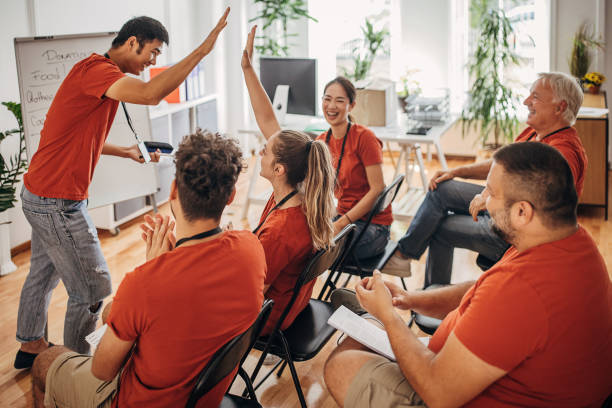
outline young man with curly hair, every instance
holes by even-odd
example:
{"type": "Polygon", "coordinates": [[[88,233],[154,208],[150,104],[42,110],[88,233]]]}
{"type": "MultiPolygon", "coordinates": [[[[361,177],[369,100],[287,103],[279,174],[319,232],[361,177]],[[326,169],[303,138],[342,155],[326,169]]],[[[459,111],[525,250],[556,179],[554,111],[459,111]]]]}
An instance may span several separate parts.
{"type": "MultiPolygon", "coordinates": [[[[236,142],[217,135],[199,132],[183,139],[176,153],[176,178],[171,187],[170,206],[176,221],[167,216],[157,216],[151,221],[153,229],[143,224],[147,262],[125,276],[112,303],[105,310],[111,309],[106,320],[108,327],[93,357],[76,353],[62,346],[51,347],[36,358],[32,371],[35,406],[49,405],[54,406],[93,406],[97,407],[136,406],[157,407],[184,406],[199,374],[216,350],[232,338],[246,330],[255,320],[263,302],[263,290],[266,267],[264,251],[258,239],[249,231],[223,231],[218,227],[223,209],[234,199],[236,182],[243,167],[241,151],[236,142]]],[[[202,406],[217,406],[234,376],[230,374],[201,399],[202,406]]]]}

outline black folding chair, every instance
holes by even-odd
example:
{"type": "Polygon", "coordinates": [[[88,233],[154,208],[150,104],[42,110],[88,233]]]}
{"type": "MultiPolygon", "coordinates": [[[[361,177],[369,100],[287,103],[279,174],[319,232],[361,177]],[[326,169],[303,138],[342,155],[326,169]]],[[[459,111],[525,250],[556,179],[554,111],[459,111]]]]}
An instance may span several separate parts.
{"type": "Polygon", "coordinates": [[[198,400],[232,372],[239,365],[238,373],[245,382],[249,399],[234,395],[226,394],[223,399],[220,407],[261,407],[257,400],[250,378],[243,369],[242,365],[263,329],[268,319],[274,303],[273,300],[266,300],[256,320],[244,333],[237,335],[216,351],[199,375],[192,391],[186,404],[186,408],[192,408],[196,406],[198,400]]]}
{"type": "Polygon", "coordinates": [[[336,331],[333,327],[328,325],[327,321],[334,311],[330,303],[311,298],[308,304],[287,329],[281,330],[282,324],[295,302],[302,287],[330,268],[330,273],[344,258],[348,245],[351,241],[355,225],[351,223],[341,231],[334,239],[334,246],[326,250],[320,250],[315,253],[299,277],[294,287],[292,297],[282,313],[271,334],[257,340],[254,347],[263,352],[250,378],[254,382],[268,353],[282,358],[255,386],[255,391],[282,363],[283,365],[276,376],[280,377],[285,366],[288,364],[301,406],[307,407],[294,364],[297,361],[306,361],[314,357],[323,347],[336,331]]]}
{"type": "MultiPolygon", "coordinates": [[[[336,287],[338,281],[342,273],[347,273],[349,276],[344,285],[348,284],[351,275],[357,275],[362,278],[366,276],[371,276],[375,269],[382,270],[385,265],[393,254],[397,246],[396,242],[390,240],[387,244],[383,253],[366,259],[358,259],[355,255],[354,251],[357,245],[362,238],[374,217],[388,207],[396,197],[404,179],[404,175],[400,174],[394,179],[392,183],[383,190],[377,199],[368,215],[364,226],[360,233],[351,243],[344,261],[337,269],[334,274],[330,273],[320,292],[318,299],[322,299],[327,300],[332,292],[336,287]]],[[[406,290],[405,278],[400,276],[403,285],[406,290]]]]}

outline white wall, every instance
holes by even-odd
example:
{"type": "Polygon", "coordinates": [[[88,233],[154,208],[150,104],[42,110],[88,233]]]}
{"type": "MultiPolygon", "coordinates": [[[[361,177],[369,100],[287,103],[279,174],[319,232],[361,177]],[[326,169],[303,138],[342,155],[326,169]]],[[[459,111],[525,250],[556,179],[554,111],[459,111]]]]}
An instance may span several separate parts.
{"type": "Polygon", "coordinates": [[[446,0],[431,0],[424,2],[417,0],[401,0],[400,5],[401,21],[401,37],[403,61],[399,64],[408,69],[416,68],[422,70],[416,77],[420,81],[422,89],[429,90],[449,86],[450,34],[450,19],[451,3],[446,0]]]}

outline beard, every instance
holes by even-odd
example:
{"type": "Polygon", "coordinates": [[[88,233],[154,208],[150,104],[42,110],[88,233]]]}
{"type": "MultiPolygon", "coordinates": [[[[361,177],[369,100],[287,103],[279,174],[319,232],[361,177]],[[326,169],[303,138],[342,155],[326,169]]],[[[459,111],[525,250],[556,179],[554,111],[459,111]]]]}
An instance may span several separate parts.
{"type": "Polygon", "coordinates": [[[491,217],[489,221],[491,230],[503,240],[513,245],[516,237],[516,231],[510,224],[509,208],[503,210],[499,210],[494,213],[490,213],[491,217]]]}

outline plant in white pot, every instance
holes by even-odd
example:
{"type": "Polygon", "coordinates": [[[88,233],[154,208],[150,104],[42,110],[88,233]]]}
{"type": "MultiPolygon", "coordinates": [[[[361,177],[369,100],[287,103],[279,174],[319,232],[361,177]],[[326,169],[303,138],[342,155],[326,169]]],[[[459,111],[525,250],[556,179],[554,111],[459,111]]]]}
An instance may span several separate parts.
{"type": "Polygon", "coordinates": [[[18,129],[7,130],[0,133],[0,144],[8,137],[17,134],[19,135],[19,149],[17,153],[10,155],[8,162],[2,154],[0,154],[0,276],[13,272],[16,268],[11,259],[10,248],[9,221],[6,209],[13,208],[16,201],[16,185],[19,181],[19,176],[24,173],[27,166],[26,151],[24,133],[20,104],[12,102],[2,102],[2,104],[14,115],[18,125],[18,129]]]}

